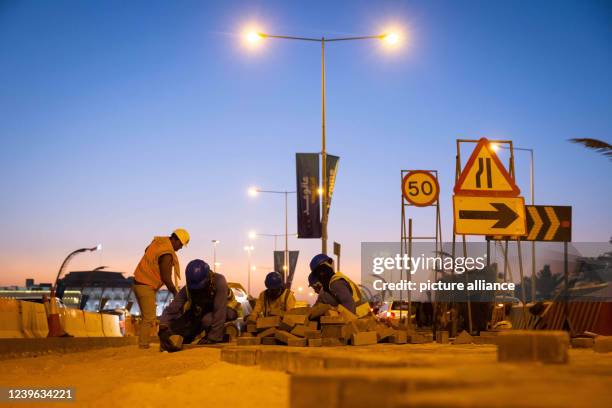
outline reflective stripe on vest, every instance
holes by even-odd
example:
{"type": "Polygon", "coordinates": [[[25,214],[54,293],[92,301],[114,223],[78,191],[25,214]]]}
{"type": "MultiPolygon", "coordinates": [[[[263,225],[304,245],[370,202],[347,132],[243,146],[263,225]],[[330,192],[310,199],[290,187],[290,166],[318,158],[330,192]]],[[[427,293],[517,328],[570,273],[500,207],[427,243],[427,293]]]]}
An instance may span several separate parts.
{"type": "Polygon", "coordinates": [[[336,272],[332,277],[330,281],[330,285],[336,281],[343,280],[347,282],[350,288],[352,293],[352,297],[356,307],[356,316],[361,317],[367,316],[370,312],[370,307],[368,301],[362,297],[361,291],[357,285],[349,278],[345,275],[340,272],[336,272]]]}
{"type": "Polygon", "coordinates": [[[163,285],[161,278],[159,266],[159,259],[162,255],[169,254],[172,256],[175,280],[180,279],[180,268],[177,256],[175,252],[169,237],[155,237],[149,246],[145,250],[144,254],[136,268],[134,275],[135,280],[152,287],[157,290],[163,285]]]}

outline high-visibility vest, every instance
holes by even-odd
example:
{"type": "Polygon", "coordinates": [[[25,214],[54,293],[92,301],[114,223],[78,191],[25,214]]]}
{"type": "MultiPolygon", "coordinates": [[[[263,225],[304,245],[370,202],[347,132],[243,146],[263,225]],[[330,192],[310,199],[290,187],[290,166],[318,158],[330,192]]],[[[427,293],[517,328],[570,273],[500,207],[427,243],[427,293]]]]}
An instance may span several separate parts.
{"type": "Polygon", "coordinates": [[[349,278],[345,275],[340,272],[336,272],[332,277],[330,281],[330,285],[336,281],[343,280],[347,282],[350,288],[352,293],[352,297],[355,303],[356,309],[356,313],[357,317],[364,317],[370,314],[370,306],[367,300],[362,295],[360,288],[349,278]]]}
{"type": "Polygon", "coordinates": [[[169,237],[154,237],[153,241],[145,250],[144,254],[136,268],[134,275],[134,279],[140,283],[150,286],[157,290],[163,285],[159,267],[159,258],[163,255],[170,254],[172,257],[175,280],[176,283],[180,278],[180,268],[178,258],[169,237]]]}
{"type": "Polygon", "coordinates": [[[238,317],[242,317],[243,313],[242,306],[237,300],[231,288],[229,286],[228,288],[227,307],[228,309],[232,309],[236,311],[238,317]]]}
{"type": "Polygon", "coordinates": [[[293,293],[286,288],[279,297],[273,300],[268,300],[266,294],[267,290],[262,291],[259,296],[254,311],[258,311],[265,317],[273,315],[282,315],[289,309],[293,308],[295,302],[293,293]]]}

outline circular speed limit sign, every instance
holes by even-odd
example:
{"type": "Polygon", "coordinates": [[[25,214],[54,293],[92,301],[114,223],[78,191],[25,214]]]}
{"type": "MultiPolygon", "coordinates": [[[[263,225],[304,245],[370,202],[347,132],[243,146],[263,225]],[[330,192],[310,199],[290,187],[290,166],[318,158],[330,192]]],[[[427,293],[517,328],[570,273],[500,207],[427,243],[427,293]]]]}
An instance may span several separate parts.
{"type": "Polygon", "coordinates": [[[429,206],[437,200],[439,195],[439,185],[436,178],[429,172],[421,170],[415,170],[410,172],[403,178],[402,189],[404,198],[410,203],[420,207],[429,206]]]}

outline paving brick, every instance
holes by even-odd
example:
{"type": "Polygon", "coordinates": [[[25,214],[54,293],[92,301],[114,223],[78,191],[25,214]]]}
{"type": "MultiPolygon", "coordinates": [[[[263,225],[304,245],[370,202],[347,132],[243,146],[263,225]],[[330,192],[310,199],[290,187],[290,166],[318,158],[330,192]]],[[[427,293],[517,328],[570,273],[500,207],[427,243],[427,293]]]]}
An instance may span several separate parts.
{"type": "Polygon", "coordinates": [[[375,331],[377,332],[378,336],[378,341],[383,341],[394,335],[395,331],[394,329],[390,327],[383,324],[378,324],[375,331]]]}
{"type": "Polygon", "coordinates": [[[290,315],[288,314],[284,316],[282,321],[288,325],[292,327],[296,326],[297,325],[304,325],[308,322],[308,318],[307,315],[290,315]]]}
{"type": "Polygon", "coordinates": [[[304,333],[304,337],[308,339],[319,339],[322,337],[321,332],[320,330],[314,330],[307,329],[304,333]]]}
{"type": "Polygon", "coordinates": [[[299,338],[286,331],[280,330],[278,330],[275,334],[275,339],[281,342],[282,343],[287,344],[290,338],[291,339],[297,339],[299,338]]]}
{"type": "Polygon", "coordinates": [[[449,332],[447,331],[437,331],[436,334],[436,342],[440,344],[448,344],[449,342],[449,332]]]}
{"type": "Polygon", "coordinates": [[[308,339],[308,346],[311,347],[321,347],[322,345],[322,339],[320,338],[312,338],[308,339]]]}
{"type": "Polygon", "coordinates": [[[337,325],[323,325],[321,331],[321,336],[324,338],[341,338],[348,339],[353,332],[350,325],[337,325]]]}
{"type": "Polygon", "coordinates": [[[287,340],[287,344],[288,346],[297,347],[306,347],[308,344],[308,340],[304,338],[290,338],[287,340]]]}
{"type": "Polygon", "coordinates": [[[237,345],[240,346],[249,346],[256,345],[260,344],[261,340],[260,338],[256,337],[238,337],[237,340],[237,345]]]}
{"type": "Polygon", "coordinates": [[[265,337],[261,339],[261,344],[264,345],[277,345],[279,344],[275,338],[273,337],[265,337]]]}
{"type": "Polygon", "coordinates": [[[306,326],[302,325],[296,325],[291,332],[294,336],[303,337],[305,337],[306,326]]]}
{"type": "Polygon", "coordinates": [[[309,315],[311,310],[311,307],[305,306],[307,307],[300,307],[291,309],[286,312],[286,315],[309,315]]]}
{"type": "Polygon", "coordinates": [[[592,348],[594,345],[594,339],[589,337],[582,337],[580,338],[572,338],[571,341],[571,346],[574,348],[592,348]]]}
{"type": "Polygon", "coordinates": [[[594,341],[593,349],[595,352],[602,353],[612,352],[612,336],[597,336],[594,341]]]}
{"type": "Polygon", "coordinates": [[[310,319],[317,319],[322,316],[326,314],[331,308],[331,306],[326,304],[315,304],[310,310],[310,319]]]}
{"type": "Polygon", "coordinates": [[[342,346],[346,345],[346,341],[342,340],[339,338],[322,338],[322,342],[321,345],[326,347],[337,346],[342,346]]]}
{"type": "Polygon", "coordinates": [[[248,322],[246,331],[250,333],[256,333],[257,329],[256,323],[249,323],[248,322]]]}
{"type": "Polygon", "coordinates": [[[408,341],[408,333],[404,330],[395,330],[393,335],[389,338],[389,342],[391,343],[398,344],[406,344],[408,341]]]}
{"type": "Polygon", "coordinates": [[[283,321],[282,320],[280,324],[278,327],[279,331],[280,330],[286,331],[290,333],[294,326],[287,323],[283,321]]]}
{"type": "Polygon", "coordinates": [[[286,371],[288,366],[288,362],[289,354],[288,350],[284,346],[281,350],[270,347],[269,349],[262,349],[258,356],[258,363],[262,369],[269,370],[282,371],[286,371]]]}
{"type": "Polygon", "coordinates": [[[410,336],[409,340],[410,344],[424,344],[428,342],[428,339],[423,335],[419,333],[413,332],[411,332],[409,338],[410,336]]]}
{"type": "Polygon", "coordinates": [[[470,344],[474,342],[473,338],[468,332],[464,330],[454,339],[453,344],[458,344],[456,345],[463,344],[470,344]]]}
{"type": "Polygon", "coordinates": [[[272,316],[268,317],[261,317],[257,319],[256,326],[258,330],[263,329],[265,329],[273,327],[278,327],[280,324],[281,320],[280,316],[272,316]]]}
{"type": "Polygon", "coordinates": [[[377,332],[373,331],[371,332],[365,332],[353,333],[351,337],[351,344],[355,346],[367,345],[376,344],[378,340],[377,336],[377,332]]]}
{"type": "Polygon", "coordinates": [[[257,334],[257,337],[261,338],[266,337],[274,337],[275,333],[276,333],[277,329],[273,327],[266,329],[257,334]]]}
{"type": "Polygon", "coordinates": [[[321,316],[320,323],[323,325],[342,325],[346,323],[346,321],[343,316],[338,315],[336,316],[321,316]]]}
{"type": "Polygon", "coordinates": [[[513,330],[501,333],[498,337],[498,361],[503,362],[537,361],[545,363],[567,363],[568,359],[569,337],[568,333],[561,331],[541,331],[519,330],[513,330]]]}
{"type": "Polygon", "coordinates": [[[316,321],[309,321],[307,325],[310,330],[318,330],[318,322],[316,321]]]}
{"type": "Polygon", "coordinates": [[[338,305],[337,309],[339,313],[339,315],[343,317],[345,321],[349,322],[354,321],[358,319],[357,315],[353,313],[346,308],[342,305],[338,305]]]}

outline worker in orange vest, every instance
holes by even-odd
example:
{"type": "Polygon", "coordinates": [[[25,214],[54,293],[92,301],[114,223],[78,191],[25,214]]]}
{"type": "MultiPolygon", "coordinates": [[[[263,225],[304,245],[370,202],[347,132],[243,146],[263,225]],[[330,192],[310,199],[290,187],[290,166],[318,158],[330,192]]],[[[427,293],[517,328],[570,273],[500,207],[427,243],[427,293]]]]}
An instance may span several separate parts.
{"type": "Polygon", "coordinates": [[[168,237],[156,236],[147,248],[134,273],[134,283],[133,290],[138,302],[142,319],[139,336],[139,347],[143,349],[149,348],[149,338],[157,316],[156,293],[164,284],[174,297],[178,292],[177,287],[180,276],[180,267],[176,252],[189,242],[190,238],[189,233],[184,229],[177,229],[168,237]],[[173,268],[175,280],[173,283],[172,274],[173,268]]]}

